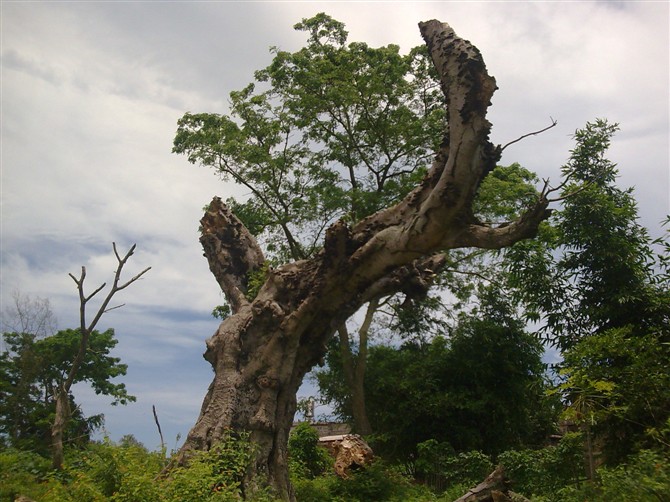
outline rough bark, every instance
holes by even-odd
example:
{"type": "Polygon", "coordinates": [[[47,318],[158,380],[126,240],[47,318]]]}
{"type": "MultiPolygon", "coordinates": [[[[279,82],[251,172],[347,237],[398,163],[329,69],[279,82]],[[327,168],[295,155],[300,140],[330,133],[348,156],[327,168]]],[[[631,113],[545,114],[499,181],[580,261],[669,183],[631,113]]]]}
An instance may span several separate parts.
{"type": "Polygon", "coordinates": [[[332,446],[333,452],[335,457],[334,468],[336,474],[343,479],[349,478],[351,471],[368,465],[373,461],[374,455],[372,450],[362,437],[356,434],[352,434],[343,436],[342,441],[336,441],[332,446]]]}
{"type": "Polygon", "coordinates": [[[427,177],[404,200],[349,227],[343,220],[327,229],[323,249],[314,258],[290,263],[268,273],[267,280],[253,300],[246,298],[246,276],[261,265],[263,255],[254,238],[218,197],[213,200],[203,217],[201,241],[210,267],[232,306],[233,315],[226,319],[208,341],[205,357],[216,371],[196,423],[188,435],[179,458],[186,460],[191,450],[209,448],[229,429],[249,431],[258,451],[242,488],[252,490],[252,478],[268,482],[284,500],[294,500],[287,469],[287,438],[296,408],[296,393],[305,374],[324,356],[327,343],[342,323],[365,304],[384,293],[402,291],[418,263],[448,249],[460,247],[500,248],[534,235],[541,220],[548,214],[545,194],[518,220],[495,228],[480,224],[472,214],[472,201],[482,180],[499,161],[500,149],[489,142],[490,125],[485,117],[496,83],[488,74],[480,54],[470,43],[457,37],[449,26],[433,20],[419,25],[441,80],[446,99],[449,127],[427,177]]]}

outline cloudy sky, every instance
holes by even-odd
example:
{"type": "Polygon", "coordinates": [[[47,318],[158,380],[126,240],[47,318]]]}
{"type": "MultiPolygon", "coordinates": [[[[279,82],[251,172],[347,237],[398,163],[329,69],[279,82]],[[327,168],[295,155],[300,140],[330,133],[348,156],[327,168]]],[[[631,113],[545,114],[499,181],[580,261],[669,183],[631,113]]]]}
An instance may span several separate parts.
{"type": "Polygon", "coordinates": [[[204,340],[214,332],[217,322],[208,314],[222,299],[199,246],[197,229],[202,207],[214,196],[245,195],[238,187],[221,183],[212,173],[170,153],[177,120],[186,112],[227,112],[227,95],[251,81],[253,71],[270,63],[269,46],[296,51],[306,38],[291,27],[301,19],[323,11],[346,23],[351,39],[376,46],[396,43],[406,50],[421,43],[417,22],[434,18],[447,22],[482,51],[490,72],[499,82],[490,113],[494,142],[503,144],[558,119],[557,128],[507,148],[502,163],[517,162],[555,180],[572,147],[570,134],[594,118],[607,118],[622,125],[609,155],[621,168],[620,185],[635,187],[642,221],[656,236],[669,209],[669,3],[664,2],[210,2],[142,1],[41,2],[1,1],[2,98],[1,193],[1,307],[9,306],[12,291],[50,298],[61,328],[77,326],[76,286],[68,276],[86,265],[88,291],[110,279],[115,266],[111,242],[124,249],[137,242],[137,250],[127,268],[128,276],[150,265],[152,269],[144,279],[121,293],[118,300],[128,305],[105,316],[99,328],[115,327],[119,343],[116,352],[129,367],[125,382],[138,403],[115,409],[83,387],[76,394],[86,413],[105,412],[107,430],[114,440],[130,432],[152,449],[159,444],[150,407],[156,405],[169,448],[193,425],[213,372],[202,358],[204,340]]]}

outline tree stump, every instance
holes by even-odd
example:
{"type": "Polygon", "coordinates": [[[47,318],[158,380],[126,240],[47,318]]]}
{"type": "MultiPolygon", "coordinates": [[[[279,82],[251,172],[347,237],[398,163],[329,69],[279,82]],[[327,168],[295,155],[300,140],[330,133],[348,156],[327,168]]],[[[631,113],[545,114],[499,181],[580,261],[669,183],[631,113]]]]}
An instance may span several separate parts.
{"type": "Polygon", "coordinates": [[[369,465],[373,459],[374,455],[372,450],[362,437],[355,434],[343,436],[341,441],[334,442],[332,446],[332,450],[335,456],[334,470],[339,477],[344,479],[348,478],[351,470],[369,465]]]}

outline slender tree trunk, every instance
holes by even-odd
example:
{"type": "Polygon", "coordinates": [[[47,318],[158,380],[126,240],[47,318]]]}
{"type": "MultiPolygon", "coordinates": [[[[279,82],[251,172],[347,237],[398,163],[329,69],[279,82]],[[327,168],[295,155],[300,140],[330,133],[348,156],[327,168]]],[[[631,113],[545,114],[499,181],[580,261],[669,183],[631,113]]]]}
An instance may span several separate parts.
{"type": "Polygon", "coordinates": [[[204,400],[200,415],[182,447],[178,460],[187,461],[190,451],[208,449],[230,429],[249,431],[258,449],[242,486],[246,495],[253,491],[255,481],[271,485],[282,499],[294,500],[287,469],[287,439],[296,408],[296,394],[305,374],[324,357],[328,341],[350,316],[371,300],[398,292],[417,275],[416,263],[444,250],[460,247],[500,248],[536,234],[538,223],[548,216],[546,192],[519,220],[495,228],[482,224],[472,214],[472,202],[483,178],[494,168],[501,152],[488,141],[490,125],[484,117],[496,84],[488,75],[479,52],[468,42],[458,38],[449,26],[432,21],[419,24],[441,79],[447,102],[449,129],[426,178],[400,203],[377,213],[350,227],[341,220],[327,230],[323,250],[315,257],[270,270],[264,284],[253,301],[246,298],[247,276],[263,264],[263,254],[253,237],[218,197],[214,199],[203,216],[201,241],[212,272],[225,293],[233,312],[207,342],[205,357],[216,373],[204,400]]]}
{"type": "Polygon", "coordinates": [[[363,323],[358,331],[358,353],[353,355],[349,341],[349,334],[346,324],[338,327],[339,343],[344,375],[351,395],[351,403],[354,426],[354,432],[364,436],[373,433],[367,414],[365,395],[365,376],[367,360],[369,330],[374,316],[379,306],[379,299],[373,299],[368,305],[363,323]]]}
{"type": "Polygon", "coordinates": [[[69,396],[67,391],[60,385],[56,393],[55,419],[51,429],[52,447],[52,468],[56,470],[62,470],[64,459],[63,436],[65,427],[70,416],[69,396]]]}

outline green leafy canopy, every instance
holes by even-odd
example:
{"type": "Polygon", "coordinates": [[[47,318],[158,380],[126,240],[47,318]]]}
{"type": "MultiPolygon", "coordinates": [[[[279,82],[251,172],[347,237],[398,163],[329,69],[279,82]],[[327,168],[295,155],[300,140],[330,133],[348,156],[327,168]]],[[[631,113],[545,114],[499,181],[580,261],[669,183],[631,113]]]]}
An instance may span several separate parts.
{"type": "Polygon", "coordinates": [[[187,155],[189,162],[213,168],[223,178],[247,188],[247,197],[227,201],[249,229],[264,241],[272,258],[282,261],[309,257],[318,247],[326,227],[340,217],[356,221],[402,198],[423,175],[445,125],[443,99],[425,48],[416,48],[403,56],[395,45],[376,48],[357,42],[348,43],[343,24],[322,13],[295,25],[295,29],[309,33],[308,45],[294,53],[274,49],[271,65],[255,73],[256,82],[230,94],[229,114],[187,113],[179,120],[173,151],[187,155]]]}

